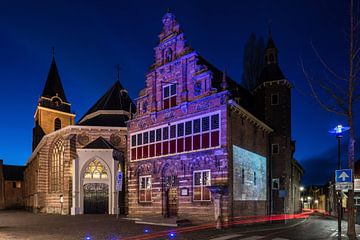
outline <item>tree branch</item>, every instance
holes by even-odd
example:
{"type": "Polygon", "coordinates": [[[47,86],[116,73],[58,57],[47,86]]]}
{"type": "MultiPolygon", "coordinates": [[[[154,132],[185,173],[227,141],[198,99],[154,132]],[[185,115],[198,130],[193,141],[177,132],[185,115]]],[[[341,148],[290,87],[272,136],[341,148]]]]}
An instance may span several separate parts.
{"type": "Polygon", "coordinates": [[[331,69],[328,65],[322,58],[314,46],[312,42],[311,41],[311,45],[313,50],[321,63],[327,71],[328,71],[336,78],[343,81],[347,81],[347,79],[338,75],[336,72],[331,69]]]}
{"type": "Polygon", "coordinates": [[[301,62],[301,67],[307,81],[310,88],[312,97],[314,97],[314,98],[322,108],[329,112],[335,113],[335,114],[343,116],[347,116],[347,112],[339,111],[334,108],[327,105],[322,101],[314,88],[313,84],[309,75],[307,71],[306,71],[302,61],[301,62]]]}

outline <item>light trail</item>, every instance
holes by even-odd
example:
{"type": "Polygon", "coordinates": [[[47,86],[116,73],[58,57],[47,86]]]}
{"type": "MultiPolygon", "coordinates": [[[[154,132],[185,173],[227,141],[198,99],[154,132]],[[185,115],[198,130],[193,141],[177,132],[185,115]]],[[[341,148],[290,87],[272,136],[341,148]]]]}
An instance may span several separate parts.
{"type": "MultiPolygon", "coordinates": [[[[308,210],[302,213],[294,214],[282,214],[276,215],[256,216],[252,216],[236,217],[233,220],[223,224],[226,228],[231,226],[258,223],[277,221],[296,219],[301,219],[308,218],[310,214],[314,213],[314,210],[308,210]]],[[[194,226],[186,227],[182,227],[174,229],[163,231],[152,233],[150,234],[133,236],[119,239],[117,240],[148,240],[157,238],[161,237],[165,237],[175,233],[177,234],[182,233],[192,232],[201,230],[210,229],[216,228],[216,223],[208,223],[210,224],[205,224],[194,226]]]]}

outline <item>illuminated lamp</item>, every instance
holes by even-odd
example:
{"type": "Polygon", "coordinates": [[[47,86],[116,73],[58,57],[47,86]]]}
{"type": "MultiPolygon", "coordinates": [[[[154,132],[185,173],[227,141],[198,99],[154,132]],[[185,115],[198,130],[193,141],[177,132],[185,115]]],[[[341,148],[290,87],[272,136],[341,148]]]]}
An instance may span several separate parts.
{"type": "Polygon", "coordinates": [[[175,238],[176,237],[176,233],[175,232],[171,232],[168,234],[169,238],[175,238]]]}

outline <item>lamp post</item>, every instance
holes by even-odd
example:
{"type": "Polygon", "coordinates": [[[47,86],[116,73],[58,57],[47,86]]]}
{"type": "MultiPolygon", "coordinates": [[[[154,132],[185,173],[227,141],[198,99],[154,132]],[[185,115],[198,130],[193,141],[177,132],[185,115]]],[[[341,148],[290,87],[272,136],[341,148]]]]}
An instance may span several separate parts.
{"type": "MultiPolygon", "coordinates": [[[[336,135],[336,137],[338,144],[338,170],[342,169],[341,168],[340,145],[341,146],[340,141],[341,143],[341,139],[343,136],[343,132],[344,132],[350,129],[350,127],[345,127],[340,124],[334,128],[329,131],[329,133],[332,133],[336,135]]],[[[338,239],[341,239],[341,221],[342,209],[342,205],[341,190],[338,190],[338,197],[337,201],[338,213],[338,239]]],[[[336,178],[335,181],[336,183],[336,178]]]]}
{"type": "Polygon", "coordinates": [[[303,195],[304,187],[302,186],[300,186],[299,191],[300,189],[300,193],[301,207],[301,212],[303,212],[303,207],[304,209],[303,202],[304,202],[303,195]]]}

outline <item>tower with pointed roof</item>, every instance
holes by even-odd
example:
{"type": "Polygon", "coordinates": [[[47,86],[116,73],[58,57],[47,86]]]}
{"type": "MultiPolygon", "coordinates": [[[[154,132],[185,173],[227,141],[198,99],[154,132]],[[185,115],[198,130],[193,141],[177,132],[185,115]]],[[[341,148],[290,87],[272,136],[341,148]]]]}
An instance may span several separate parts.
{"type": "Polygon", "coordinates": [[[74,123],[75,114],[71,113],[71,105],[66,98],[54,56],[53,56],[48,75],[42,94],[38,102],[38,106],[34,115],[34,119],[35,125],[33,129],[33,150],[35,149],[40,141],[44,135],[48,134],[64,127],[75,124],[74,123]]]}
{"type": "Polygon", "coordinates": [[[271,179],[279,180],[279,189],[272,189],[271,210],[274,213],[280,213],[287,209],[291,212],[294,205],[291,200],[293,189],[291,167],[292,158],[291,143],[291,84],[285,77],[279,65],[278,56],[278,50],[275,44],[270,31],[268,41],[264,56],[264,61],[265,65],[260,76],[260,81],[258,85],[254,90],[254,96],[256,109],[259,116],[264,122],[275,130],[270,137],[271,144],[270,145],[271,179]]]}

